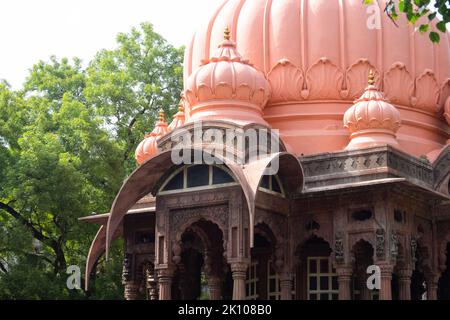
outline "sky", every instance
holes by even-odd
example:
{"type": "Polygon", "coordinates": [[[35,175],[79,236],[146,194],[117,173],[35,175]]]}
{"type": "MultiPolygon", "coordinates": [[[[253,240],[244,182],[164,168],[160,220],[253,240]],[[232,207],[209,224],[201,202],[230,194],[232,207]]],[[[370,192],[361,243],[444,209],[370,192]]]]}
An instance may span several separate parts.
{"type": "Polygon", "coordinates": [[[147,21],[153,23],[156,32],[160,33],[171,43],[176,46],[186,45],[190,38],[201,22],[210,17],[213,11],[224,0],[0,0],[0,79],[5,79],[15,89],[19,89],[26,77],[30,68],[40,60],[48,61],[50,56],[54,54],[57,58],[66,57],[79,57],[87,64],[97,52],[103,48],[110,49],[115,48],[115,36],[120,32],[128,32],[133,26],[137,26],[142,22],[147,21]]]}

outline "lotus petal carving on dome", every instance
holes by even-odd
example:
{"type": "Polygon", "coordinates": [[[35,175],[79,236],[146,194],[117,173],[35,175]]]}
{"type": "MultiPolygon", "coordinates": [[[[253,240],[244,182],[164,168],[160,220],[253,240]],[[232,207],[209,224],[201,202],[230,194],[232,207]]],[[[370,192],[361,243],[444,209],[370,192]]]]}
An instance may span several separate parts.
{"type": "Polygon", "coordinates": [[[270,101],[275,103],[280,102],[303,100],[301,92],[303,87],[304,82],[304,78],[302,70],[297,67],[293,64],[287,59],[282,59],[276,64],[268,74],[268,79],[272,89],[272,96],[270,101]]]}
{"type": "Polygon", "coordinates": [[[250,101],[252,94],[250,86],[247,84],[242,84],[238,86],[236,90],[235,97],[240,100],[246,101],[250,101]]]}
{"type": "MultiPolygon", "coordinates": [[[[233,97],[233,89],[228,83],[222,82],[218,84],[217,84],[214,91],[214,98],[217,99],[228,99],[232,97],[233,97]]],[[[210,99],[205,99],[208,100],[210,99]]]]}
{"type": "Polygon", "coordinates": [[[436,111],[440,113],[443,110],[447,100],[450,95],[450,78],[447,78],[442,84],[440,89],[439,98],[438,110],[436,111]]]}
{"type": "Polygon", "coordinates": [[[341,99],[341,94],[344,75],[342,70],[334,64],[327,58],[321,58],[309,68],[306,74],[306,81],[309,92],[309,99],[326,100],[336,100],[341,99]]]}
{"type": "Polygon", "coordinates": [[[438,105],[439,97],[439,87],[434,74],[432,70],[426,70],[415,80],[415,99],[416,97],[415,107],[416,107],[429,112],[437,112],[439,109],[438,105]]]}
{"type": "Polygon", "coordinates": [[[375,82],[379,85],[380,79],[379,72],[375,68],[367,59],[360,59],[353,64],[347,69],[345,78],[348,92],[348,97],[354,100],[360,97],[363,93],[367,85],[367,78],[370,70],[373,70],[375,74],[375,82]]]}
{"type": "Polygon", "coordinates": [[[385,73],[384,78],[384,92],[386,97],[392,103],[407,106],[411,104],[410,98],[413,92],[414,84],[412,78],[405,65],[401,61],[393,64],[389,70],[385,73]]]}
{"type": "Polygon", "coordinates": [[[204,84],[199,84],[198,87],[197,91],[197,95],[198,101],[202,101],[209,100],[213,98],[213,93],[211,89],[208,85],[204,84]]]}

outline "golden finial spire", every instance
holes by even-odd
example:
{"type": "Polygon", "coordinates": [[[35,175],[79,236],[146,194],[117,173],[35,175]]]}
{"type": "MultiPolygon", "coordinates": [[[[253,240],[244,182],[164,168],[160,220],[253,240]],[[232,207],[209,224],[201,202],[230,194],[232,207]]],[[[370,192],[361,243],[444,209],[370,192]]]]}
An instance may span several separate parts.
{"type": "Polygon", "coordinates": [[[369,71],[368,80],[368,84],[372,86],[375,84],[375,75],[373,70],[372,69],[369,71]]]}
{"type": "Polygon", "coordinates": [[[160,122],[164,122],[165,121],[165,117],[164,110],[161,108],[159,111],[159,120],[160,122]]]}
{"type": "Polygon", "coordinates": [[[184,112],[184,107],[182,102],[180,102],[178,106],[178,111],[180,112],[184,112]]]}
{"type": "Polygon", "coordinates": [[[228,27],[226,27],[224,31],[224,39],[228,41],[231,39],[230,33],[231,35],[231,33],[228,27]]]}

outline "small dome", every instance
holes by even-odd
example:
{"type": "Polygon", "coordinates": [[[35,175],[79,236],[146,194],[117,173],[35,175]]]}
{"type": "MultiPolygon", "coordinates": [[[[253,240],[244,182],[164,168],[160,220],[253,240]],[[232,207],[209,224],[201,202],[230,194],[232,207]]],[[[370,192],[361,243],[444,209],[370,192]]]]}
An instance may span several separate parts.
{"type": "Polygon", "coordinates": [[[183,126],[185,122],[185,116],[184,107],[181,101],[178,107],[178,112],[175,114],[173,119],[171,123],[168,127],[168,130],[171,131],[183,126]]]}
{"type": "Polygon", "coordinates": [[[375,77],[373,71],[370,71],[369,78],[369,85],[365,90],[363,94],[355,103],[352,107],[345,112],[344,117],[344,127],[348,129],[351,133],[351,141],[345,149],[355,149],[389,144],[398,147],[398,143],[394,136],[400,127],[401,123],[401,119],[400,112],[391,104],[385,99],[384,95],[375,85],[375,77]]]}
{"type": "Polygon", "coordinates": [[[158,149],[157,142],[159,138],[167,134],[169,131],[167,123],[165,121],[164,113],[162,108],[159,113],[159,120],[156,124],[155,128],[151,133],[146,135],[144,139],[138,146],[135,152],[135,158],[138,164],[140,165],[149,159],[153,157],[158,154],[159,150],[158,149]]]}
{"type": "Polygon", "coordinates": [[[190,121],[205,119],[227,119],[235,121],[247,122],[266,123],[262,118],[262,111],[270,97],[270,86],[264,74],[252,66],[247,59],[245,61],[237,51],[235,42],[230,40],[230,32],[227,27],[225,31],[225,37],[215,54],[210,58],[203,61],[201,66],[188,78],[184,94],[186,100],[190,110],[190,121]]]}

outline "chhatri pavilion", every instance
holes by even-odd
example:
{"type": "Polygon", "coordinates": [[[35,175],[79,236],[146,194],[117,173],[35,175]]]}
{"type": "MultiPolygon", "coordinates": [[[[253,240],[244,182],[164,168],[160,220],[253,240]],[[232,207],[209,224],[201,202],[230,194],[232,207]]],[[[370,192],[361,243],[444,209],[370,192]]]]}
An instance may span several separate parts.
{"type": "Polygon", "coordinates": [[[448,33],[437,46],[400,16],[397,27],[383,12],[387,0],[375,1],[379,12],[379,28],[369,28],[367,22],[370,16],[361,0],[225,0],[187,44],[184,65],[184,87],[178,113],[167,123],[162,111],[153,131],[145,136],[136,151],[137,168],[122,185],[109,213],[85,217],[80,220],[100,225],[92,243],[86,265],[86,290],[94,276],[99,257],[109,254],[111,243],[120,237],[124,239],[123,283],[125,299],[194,300],[205,294],[211,299],[297,300],[422,300],[450,299],[450,45],[448,33]],[[224,141],[204,138],[211,132],[263,132],[256,144],[236,139],[224,141]],[[369,288],[367,268],[374,265],[379,269],[380,288],[369,288]],[[174,162],[174,155],[181,152],[189,161],[199,154],[200,161],[174,162]],[[187,142],[181,136],[195,137],[187,142]]]}

